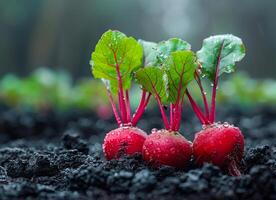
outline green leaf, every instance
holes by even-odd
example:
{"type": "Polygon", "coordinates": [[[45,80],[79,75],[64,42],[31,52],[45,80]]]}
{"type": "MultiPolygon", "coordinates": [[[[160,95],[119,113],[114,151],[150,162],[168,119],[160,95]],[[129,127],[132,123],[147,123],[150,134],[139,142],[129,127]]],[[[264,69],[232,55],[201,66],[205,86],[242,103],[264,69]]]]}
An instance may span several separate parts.
{"type": "Polygon", "coordinates": [[[166,71],[168,78],[169,88],[168,86],[169,94],[169,101],[173,103],[180,101],[183,96],[190,81],[192,81],[194,77],[194,73],[198,65],[195,54],[191,51],[187,50],[185,51],[179,51],[173,52],[165,62],[163,66],[166,71]]]}
{"type": "Polygon", "coordinates": [[[165,61],[170,55],[172,53],[176,51],[186,50],[190,50],[191,49],[191,45],[185,41],[182,40],[178,38],[172,38],[166,41],[163,41],[157,44],[156,49],[157,47],[157,55],[156,62],[153,64],[159,66],[163,64],[165,61]]]}
{"type": "Polygon", "coordinates": [[[213,82],[215,78],[216,67],[218,66],[218,76],[224,73],[230,73],[235,71],[235,63],[241,60],[245,55],[245,47],[241,39],[235,36],[228,34],[224,35],[212,36],[204,40],[202,48],[197,52],[197,56],[199,61],[202,65],[202,69],[203,73],[209,80],[213,82]]]}
{"type": "Polygon", "coordinates": [[[162,103],[166,103],[168,96],[167,86],[168,84],[167,76],[164,70],[158,67],[151,66],[149,67],[143,68],[139,70],[135,73],[136,81],[141,85],[143,89],[155,95],[160,97],[162,103]]]}
{"type": "Polygon", "coordinates": [[[154,65],[155,62],[156,64],[157,58],[157,43],[147,41],[143,40],[139,40],[138,42],[142,45],[143,49],[144,61],[144,66],[150,66],[154,65]]]}
{"type": "Polygon", "coordinates": [[[123,89],[129,89],[131,85],[132,75],[134,71],[138,69],[141,65],[142,61],[143,51],[142,47],[133,37],[128,37],[124,34],[118,31],[109,30],[103,34],[101,38],[98,42],[96,46],[95,50],[92,54],[92,57],[90,63],[92,66],[92,72],[95,78],[99,78],[103,80],[111,90],[114,94],[118,92],[118,88],[119,73],[122,80],[123,89]]]}

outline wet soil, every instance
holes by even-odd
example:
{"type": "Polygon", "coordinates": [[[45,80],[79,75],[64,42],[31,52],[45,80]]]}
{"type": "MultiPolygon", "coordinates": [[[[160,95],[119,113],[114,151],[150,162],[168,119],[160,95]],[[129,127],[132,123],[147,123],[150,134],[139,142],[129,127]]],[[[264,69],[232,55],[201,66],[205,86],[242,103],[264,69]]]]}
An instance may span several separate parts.
{"type": "MultiPolygon", "coordinates": [[[[242,177],[232,177],[218,167],[208,164],[200,167],[195,165],[192,159],[186,168],[180,170],[165,166],[157,168],[145,163],[139,154],[129,157],[125,156],[117,160],[106,161],[103,156],[101,146],[105,133],[116,127],[114,119],[104,120],[99,119],[93,112],[73,110],[69,112],[60,112],[52,111],[36,112],[28,110],[18,110],[1,105],[0,111],[0,199],[49,199],[54,200],[111,199],[115,200],[124,199],[149,199],[153,200],[174,199],[227,199],[231,200],[238,199],[276,199],[276,108],[272,107],[245,108],[236,106],[222,107],[218,108],[218,119],[232,123],[239,127],[244,134],[246,143],[245,154],[241,165],[242,177]]],[[[189,109],[183,112],[183,121],[181,131],[188,139],[192,140],[195,132],[201,129],[200,124],[189,109]]],[[[158,109],[147,111],[138,126],[149,132],[153,128],[162,128],[162,123],[158,109]]]]}

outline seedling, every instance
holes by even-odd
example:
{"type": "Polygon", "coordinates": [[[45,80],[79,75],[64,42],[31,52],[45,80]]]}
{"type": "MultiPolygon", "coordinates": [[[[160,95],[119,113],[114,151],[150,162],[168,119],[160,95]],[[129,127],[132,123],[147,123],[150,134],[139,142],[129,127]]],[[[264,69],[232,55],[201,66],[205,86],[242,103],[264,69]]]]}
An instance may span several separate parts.
{"type": "Polygon", "coordinates": [[[156,53],[151,53],[152,59],[149,63],[156,66],[151,66],[140,69],[136,73],[136,79],[139,84],[141,84],[143,89],[153,94],[156,99],[160,109],[165,129],[159,130],[153,129],[150,135],[146,139],[143,146],[143,158],[147,161],[157,164],[161,164],[180,168],[184,167],[191,158],[192,152],[191,142],[187,141],[179,132],[183,102],[186,89],[189,82],[193,80],[194,73],[197,66],[196,57],[194,53],[190,51],[190,45],[182,40],[176,39],[172,39],[166,42],[162,42],[153,47],[156,53]],[[169,104],[169,121],[164,107],[169,104]]]}
{"type": "Polygon", "coordinates": [[[205,111],[203,111],[195,101],[187,89],[186,93],[189,99],[191,105],[197,117],[203,125],[203,130],[197,133],[193,142],[193,151],[197,163],[201,164],[204,162],[209,162],[227,169],[231,175],[238,176],[241,174],[238,168],[238,164],[242,160],[244,149],[244,139],[240,129],[231,125],[226,122],[222,123],[215,123],[216,115],[216,99],[219,76],[225,73],[230,73],[235,71],[235,63],[241,60],[245,55],[245,48],[240,38],[230,35],[219,35],[210,37],[204,40],[202,48],[197,53],[199,63],[199,67],[195,73],[195,79],[201,92],[205,111]],[[212,84],[212,89],[211,104],[207,101],[206,93],[201,82],[201,78],[206,76],[212,84]]]}
{"type": "Polygon", "coordinates": [[[136,126],[144,111],[150,99],[151,94],[143,90],[141,100],[136,112],[132,115],[130,103],[129,92],[133,76],[133,73],[141,67],[143,58],[143,49],[140,43],[138,43],[133,37],[128,37],[124,34],[118,31],[113,31],[109,30],[102,35],[96,46],[95,50],[92,54],[91,64],[92,66],[92,72],[95,78],[100,78],[105,84],[114,115],[118,124],[119,128],[111,131],[107,134],[104,140],[103,149],[105,155],[108,160],[119,157],[122,153],[127,154],[131,154],[142,151],[142,146],[147,136],[145,132],[138,128],[136,126]],[[118,106],[117,106],[113,96],[117,97],[118,106]]]}

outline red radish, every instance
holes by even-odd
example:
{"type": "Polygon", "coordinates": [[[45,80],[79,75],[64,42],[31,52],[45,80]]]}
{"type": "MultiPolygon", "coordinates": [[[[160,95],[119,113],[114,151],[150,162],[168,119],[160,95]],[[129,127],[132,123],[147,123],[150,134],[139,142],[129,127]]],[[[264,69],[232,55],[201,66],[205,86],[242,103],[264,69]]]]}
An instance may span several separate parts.
{"type": "Polygon", "coordinates": [[[231,175],[240,175],[238,168],[237,170],[237,165],[241,160],[243,156],[244,150],[244,139],[242,134],[239,128],[233,126],[226,123],[222,124],[217,123],[206,127],[198,133],[196,135],[193,143],[193,147],[194,155],[198,164],[202,164],[205,162],[210,162],[223,168],[228,168],[231,175]]]}
{"type": "Polygon", "coordinates": [[[117,158],[124,154],[130,155],[139,152],[141,153],[141,150],[147,135],[144,131],[135,127],[125,126],[127,127],[120,127],[116,129],[109,132],[106,136],[104,140],[103,149],[105,156],[108,160],[110,160],[114,158],[117,158]]]}
{"type": "Polygon", "coordinates": [[[117,158],[123,154],[130,155],[137,152],[142,152],[142,146],[147,135],[141,130],[135,127],[144,112],[149,101],[151,94],[145,91],[142,91],[142,95],[140,103],[135,113],[132,116],[129,95],[129,90],[131,85],[133,72],[141,66],[143,55],[143,48],[134,38],[128,37],[124,34],[118,31],[110,31],[105,32],[97,44],[95,50],[92,54],[91,64],[94,77],[102,79],[106,86],[109,98],[115,118],[118,124],[119,128],[111,131],[105,137],[103,145],[103,150],[105,155],[108,160],[117,158]],[[115,95],[117,96],[118,108],[117,107],[113,97],[115,95]]]}
{"type": "Polygon", "coordinates": [[[190,159],[192,154],[191,142],[187,141],[182,135],[177,132],[171,131],[165,130],[167,129],[163,129],[158,131],[154,130],[152,132],[147,138],[144,143],[143,150],[143,157],[146,161],[153,162],[157,162],[155,164],[159,165],[160,164],[172,166],[179,168],[183,168],[190,159]]]}
{"type": "Polygon", "coordinates": [[[182,108],[186,87],[189,82],[193,79],[193,75],[197,65],[195,56],[191,51],[188,50],[184,51],[176,51],[170,54],[162,66],[162,68],[156,67],[147,67],[137,71],[136,76],[137,81],[142,85],[144,89],[154,94],[160,109],[164,124],[165,129],[159,130],[153,129],[152,133],[145,140],[143,147],[143,159],[154,164],[160,164],[180,168],[184,167],[191,158],[192,152],[191,142],[187,140],[178,132],[180,127],[182,108]],[[167,118],[162,101],[163,103],[170,102],[170,122],[167,118]]]}
{"type": "Polygon", "coordinates": [[[231,35],[221,35],[210,37],[204,40],[202,49],[197,52],[198,61],[200,62],[200,68],[195,73],[195,78],[201,92],[204,106],[205,108],[205,114],[192,97],[188,90],[186,92],[192,107],[196,115],[205,128],[196,134],[193,143],[193,150],[196,162],[199,164],[206,162],[212,163],[228,170],[229,174],[235,176],[241,176],[238,166],[243,156],[244,150],[244,138],[239,128],[230,125],[226,122],[223,124],[215,123],[216,103],[216,95],[218,83],[218,77],[223,73],[229,73],[234,71],[235,63],[243,58],[245,54],[245,48],[240,39],[231,35]],[[210,111],[205,91],[201,82],[200,73],[207,77],[211,81],[213,86],[211,104],[211,108],[210,111]]]}

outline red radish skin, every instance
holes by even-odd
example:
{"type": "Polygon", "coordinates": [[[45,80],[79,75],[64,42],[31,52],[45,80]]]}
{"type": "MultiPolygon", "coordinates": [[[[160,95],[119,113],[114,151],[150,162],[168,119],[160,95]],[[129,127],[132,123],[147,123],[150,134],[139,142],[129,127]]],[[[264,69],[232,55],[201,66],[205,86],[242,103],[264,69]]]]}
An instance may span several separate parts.
{"type": "Polygon", "coordinates": [[[103,151],[105,156],[107,160],[115,159],[119,157],[123,154],[127,155],[131,155],[135,153],[141,153],[142,151],[143,144],[147,136],[145,132],[140,129],[136,127],[127,126],[123,126],[109,132],[106,136],[104,140],[103,147],[103,151]]]}
{"type": "Polygon", "coordinates": [[[234,176],[240,176],[241,174],[237,166],[242,159],[244,151],[244,138],[239,128],[233,126],[226,123],[221,124],[217,123],[216,124],[210,125],[206,127],[201,131],[197,133],[193,142],[193,151],[195,159],[198,164],[202,164],[205,162],[210,162],[223,168],[228,169],[229,173],[234,176]]]}
{"type": "Polygon", "coordinates": [[[182,135],[177,132],[170,131],[163,129],[158,131],[153,129],[152,133],[148,136],[144,143],[143,148],[142,154],[145,161],[152,162],[157,165],[165,165],[174,167],[179,168],[184,168],[187,163],[190,159],[192,154],[192,149],[191,142],[187,141],[182,135]]]}

